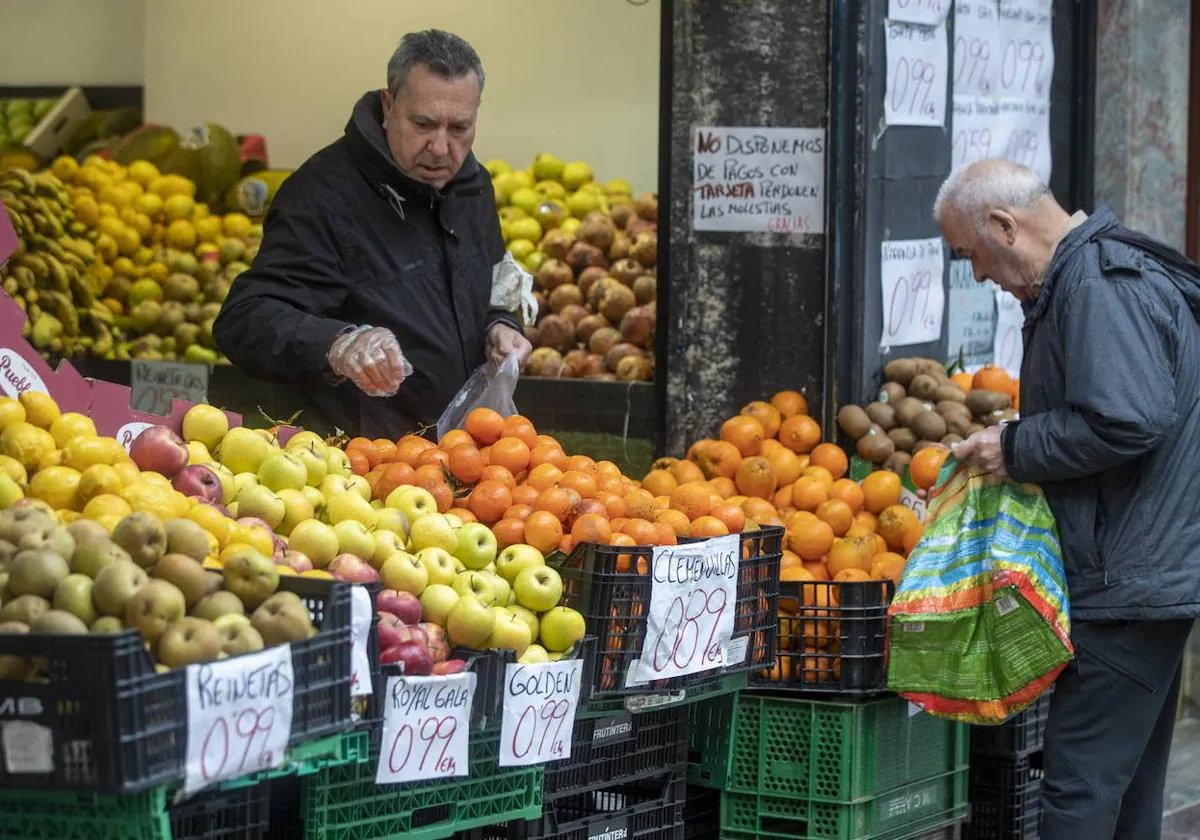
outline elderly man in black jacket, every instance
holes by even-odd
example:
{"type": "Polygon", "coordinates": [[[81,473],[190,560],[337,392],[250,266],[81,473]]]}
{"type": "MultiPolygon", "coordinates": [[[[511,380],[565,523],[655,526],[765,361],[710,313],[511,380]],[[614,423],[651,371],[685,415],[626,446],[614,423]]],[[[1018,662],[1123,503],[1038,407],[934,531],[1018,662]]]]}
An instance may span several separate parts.
{"type": "Polygon", "coordinates": [[[1076,657],[1056,682],[1045,739],[1042,840],[1148,840],[1161,836],[1164,788],[1187,638],[1200,608],[1200,496],[1194,484],[1200,468],[1200,272],[1164,245],[1124,228],[1110,209],[1068,215],[1030,169],[1005,161],[985,159],[951,176],[939,194],[934,211],[946,240],[957,256],[971,260],[977,280],[989,278],[1021,300],[1025,314],[1020,421],[980,432],[956,447],[958,457],[1019,481],[1040,483],[1057,520],[1069,590],[1076,657]]]}
{"type": "Polygon", "coordinates": [[[235,365],[252,376],[297,384],[305,395],[307,419],[359,435],[394,438],[434,421],[472,372],[487,359],[497,363],[514,352],[523,366],[531,350],[512,305],[493,305],[493,280],[506,253],[489,175],[471,152],[485,76],[479,57],[469,43],[450,33],[433,30],[406,35],[389,63],[387,90],[367,92],[355,106],[343,137],[310,158],[283,184],[268,213],[261,247],[251,269],[236,279],[213,330],[217,343],[235,365]]]}

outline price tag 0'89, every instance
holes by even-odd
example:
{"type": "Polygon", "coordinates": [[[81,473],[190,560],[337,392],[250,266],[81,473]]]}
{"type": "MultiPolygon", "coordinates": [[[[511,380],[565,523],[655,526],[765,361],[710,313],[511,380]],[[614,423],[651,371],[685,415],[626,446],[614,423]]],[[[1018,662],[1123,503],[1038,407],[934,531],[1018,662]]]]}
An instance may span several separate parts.
{"type": "Polygon", "coordinates": [[[391,677],[387,680],[380,754],[376,774],[376,784],[385,784],[468,775],[469,725],[476,679],[475,673],[465,672],[460,674],[437,676],[391,677]]]}
{"type": "Polygon", "coordinates": [[[222,781],[280,766],[284,763],[291,734],[294,702],[294,678],[290,645],[282,645],[258,652],[220,661],[189,666],[186,671],[187,711],[187,739],[184,789],[188,794],[222,781]]]}
{"type": "Polygon", "coordinates": [[[641,680],[650,681],[713,670],[725,666],[725,650],[733,634],[741,547],[739,535],[733,534],[696,543],[655,548],[652,560],[651,602],[647,611],[647,631],[640,658],[641,680]]]}

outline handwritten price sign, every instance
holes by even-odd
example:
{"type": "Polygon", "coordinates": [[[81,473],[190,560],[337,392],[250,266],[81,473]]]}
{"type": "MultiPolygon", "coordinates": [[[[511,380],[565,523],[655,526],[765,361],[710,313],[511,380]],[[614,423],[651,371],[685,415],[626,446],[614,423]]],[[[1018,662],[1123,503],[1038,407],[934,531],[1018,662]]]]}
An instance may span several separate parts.
{"type": "Polygon", "coordinates": [[[698,543],[655,548],[652,560],[652,584],[646,635],[638,668],[637,681],[645,682],[713,670],[726,665],[734,626],[739,560],[741,549],[739,537],[735,534],[698,543]]]}
{"type": "Polygon", "coordinates": [[[186,753],[185,789],[189,794],[218,782],[283,765],[291,734],[294,697],[294,678],[290,645],[283,645],[226,660],[189,666],[186,671],[188,729],[186,753]]]}
{"type": "Polygon", "coordinates": [[[446,676],[390,677],[387,683],[381,748],[376,776],[377,785],[467,775],[470,715],[476,682],[476,674],[465,672],[446,676]]]}
{"type": "Polygon", "coordinates": [[[945,20],[949,12],[952,0],[889,0],[888,11],[888,18],[893,20],[930,26],[940,24],[945,20]]]}
{"type": "Polygon", "coordinates": [[[173,398],[196,403],[206,402],[209,371],[207,365],[171,362],[135,360],[131,364],[131,407],[137,411],[164,416],[170,414],[173,398]]]}
{"type": "Polygon", "coordinates": [[[927,509],[926,501],[919,496],[914,491],[910,490],[906,487],[902,487],[901,492],[900,503],[906,507],[913,511],[919,521],[923,523],[926,519],[927,509]]]}
{"type": "Polygon", "coordinates": [[[882,243],[881,284],[883,311],[882,347],[892,347],[936,341],[941,334],[945,301],[943,248],[939,237],[926,240],[886,241],[882,243]]]}
{"type": "Polygon", "coordinates": [[[578,701],[582,663],[577,659],[528,665],[506,664],[499,766],[522,766],[566,759],[571,755],[571,741],[578,701]]]}
{"type": "Polygon", "coordinates": [[[996,287],[997,321],[994,348],[995,364],[1003,368],[1013,377],[1019,377],[1023,358],[1023,334],[1024,314],[1019,301],[1012,295],[996,287]]]}
{"type": "Polygon", "coordinates": [[[948,52],[945,25],[929,27],[888,20],[886,24],[886,67],[885,118],[888,125],[910,125],[941,126],[945,123],[948,52]]]}

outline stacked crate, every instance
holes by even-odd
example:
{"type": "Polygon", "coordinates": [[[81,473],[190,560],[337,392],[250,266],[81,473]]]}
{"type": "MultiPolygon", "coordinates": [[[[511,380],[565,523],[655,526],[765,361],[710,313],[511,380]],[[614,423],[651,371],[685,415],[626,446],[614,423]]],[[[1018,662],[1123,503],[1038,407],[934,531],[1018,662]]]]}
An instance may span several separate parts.
{"type": "Polygon", "coordinates": [[[689,763],[688,840],[720,836],[724,840],[899,840],[958,837],[967,811],[968,727],[932,717],[885,690],[887,608],[895,587],[889,582],[784,581],[780,583],[778,649],[775,666],[756,672],[746,692],[697,705],[691,711],[689,763]]]}
{"type": "Polygon", "coordinates": [[[966,836],[971,840],[1037,840],[1041,815],[1042,749],[1051,695],[1047,693],[1023,712],[1001,726],[972,728],[970,791],[971,811],[966,836]]]}

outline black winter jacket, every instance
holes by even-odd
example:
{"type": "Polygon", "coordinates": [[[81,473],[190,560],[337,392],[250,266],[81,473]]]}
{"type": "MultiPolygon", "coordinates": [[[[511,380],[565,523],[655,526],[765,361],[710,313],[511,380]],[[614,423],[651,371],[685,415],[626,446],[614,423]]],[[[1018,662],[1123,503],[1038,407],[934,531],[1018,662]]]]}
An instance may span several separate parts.
{"type": "Polygon", "coordinates": [[[1040,483],[1055,515],[1063,549],[1072,613],[1079,620],[1188,618],[1200,615],[1200,456],[1200,276],[1169,272],[1140,249],[1110,238],[1120,223],[1106,206],[1065,237],[1052,258],[1038,300],[1026,306],[1021,384],[1021,421],[1006,428],[1001,439],[1007,468],[1014,480],[1040,483]]]}
{"type": "Polygon", "coordinates": [[[359,99],[343,137],[310,158],[282,185],[268,212],[261,246],[251,268],[236,280],[214,326],[215,341],[236,367],[253,377],[298,384],[305,408],[300,424],[329,429],[336,426],[353,435],[394,438],[434,422],[473,370],[484,362],[486,331],[499,320],[519,328],[513,314],[489,309],[494,264],[502,260],[504,248],[489,173],[470,155],[458,175],[441,191],[406,176],[393,161],[382,126],[381,94],[376,90],[359,99]],[[337,334],[347,326],[367,324],[391,329],[415,371],[391,399],[366,396],[351,382],[335,384],[325,358],[337,334]]]}

